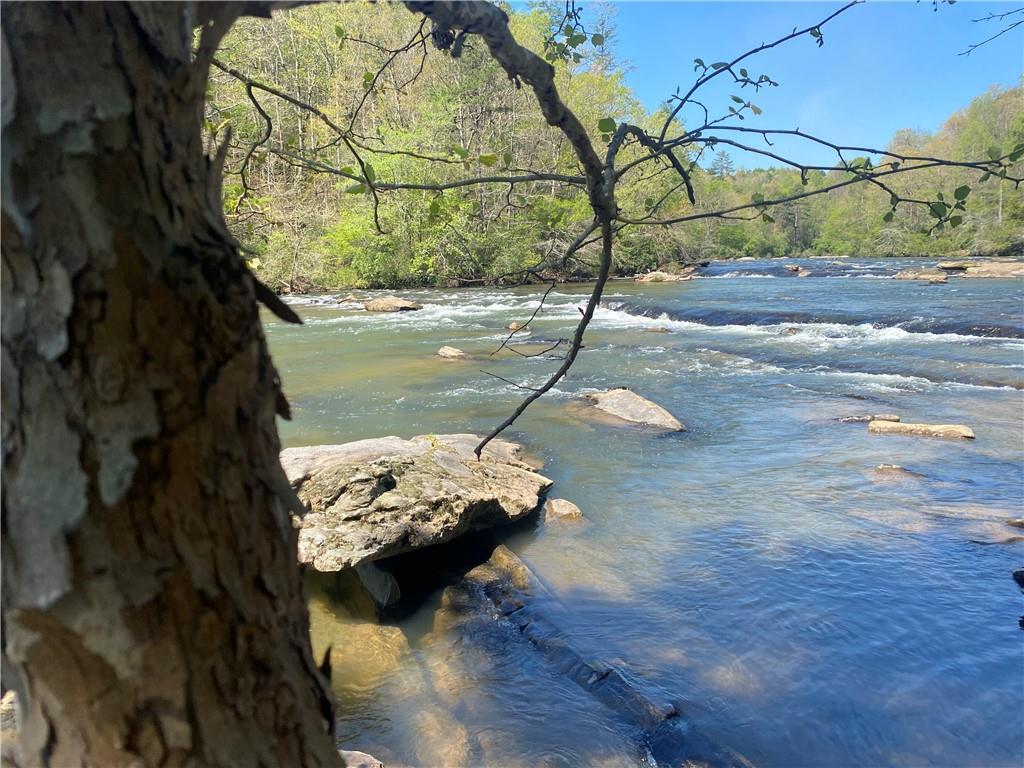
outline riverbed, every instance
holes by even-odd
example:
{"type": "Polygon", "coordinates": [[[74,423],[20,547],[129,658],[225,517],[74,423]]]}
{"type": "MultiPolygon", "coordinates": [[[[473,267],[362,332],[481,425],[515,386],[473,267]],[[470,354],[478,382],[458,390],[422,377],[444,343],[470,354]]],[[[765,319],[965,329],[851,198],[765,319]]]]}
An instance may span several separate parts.
{"type": "MultiPolygon", "coordinates": [[[[812,274],[798,278],[779,261],[715,263],[693,281],[665,284],[611,283],[574,369],[506,433],[545,461],[544,474],[556,481],[551,495],[576,502],[587,518],[580,526],[532,524],[518,527],[506,543],[532,568],[559,604],[560,627],[583,654],[618,663],[651,697],[682,701],[708,735],[762,766],[1017,766],[1024,762],[1024,605],[1011,573],[1024,557],[1008,519],[1024,517],[1024,280],[953,278],[941,285],[891,279],[909,261],[799,260],[812,274]],[[593,420],[580,395],[623,385],[665,406],[688,426],[686,432],[661,434],[593,420]],[[882,412],[899,414],[906,422],[969,424],[978,438],[969,442],[869,434],[864,423],[841,423],[840,418],[882,412]],[[879,471],[880,464],[898,464],[910,472],[879,471]]],[[[351,606],[337,606],[324,591],[311,594],[315,645],[344,647],[333,680],[339,700],[339,745],[374,753],[389,765],[650,766],[641,735],[548,664],[504,621],[445,622],[437,589],[376,628],[351,606]]],[[[491,354],[507,336],[506,324],[528,320],[546,288],[401,291],[424,309],[400,314],[366,313],[358,304],[320,296],[294,301],[305,326],[267,322],[267,332],[294,418],[279,425],[285,446],[343,442],[369,437],[487,431],[505,418],[526,393],[508,382],[537,387],[558,364],[559,349],[532,358],[507,350],[491,354]],[[446,344],[469,352],[468,360],[442,360],[435,352],[446,344]]],[[[557,286],[514,349],[531,355],[569,335],[591,286],[557,286]]]]}

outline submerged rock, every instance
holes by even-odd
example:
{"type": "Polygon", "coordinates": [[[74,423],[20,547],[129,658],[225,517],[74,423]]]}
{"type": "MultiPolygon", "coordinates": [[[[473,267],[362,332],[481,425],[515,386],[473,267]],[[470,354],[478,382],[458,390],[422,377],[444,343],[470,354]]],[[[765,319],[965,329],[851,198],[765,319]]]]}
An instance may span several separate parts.
{"type": "Polygon", "coordinates": [[[975,434],[970,428],[964,425],[950,425],[942,424],[938,425],[906,423],[883,421],[871,421],[868,425],[868,431],[872,434],[889,434],[952,438],[975,439],[975,434]]]}
{"type": "Polygon", "coordinates": [[[524,325],[518,322],[514,321],[509,323],[506,327],[507,330],[515,332],[520,330],[524,328],[524,325]]]}
{"type": "Polygon", "coordinates": [[[588,394],[584,396],[599,409],[620,419],[633,423],[652,426],[672,431],[685,431],[685,425],[664,408],[646,399],[626,388],[618,388],[603,392],[588,394]]]}
{"type": "Polygon", "coordinates": [[[790,272],[797,273],[801,270],[801,266],[794,264],[785,265],[785,269],[790,272]]]}
{"type": "Polygon", "coordinates": [[[352,750],[339,750],[339,753],[346,768],[384,768],[384,763],[370,755],[363,752],[352,750]]]}
{"type": "Polygon", "coordinates": [[[443,346],[438,350],[437,355],[445,359],[465,359],[469,357],[463,350],[449,346],[443,346]]]}
{"type": "Polygon", "coordinates": [[[563,499],[548,499],[545,504],[545,521],[549,523],[555,521],[580,521],[584,519],[583,513],[578,506],[571,502],[563,499]]]}
{"type": "Polygon", "coordinates": [[[365,310],[372,312],[389,312],[414,311],[422,309],[421,305],[411,301],[392,296],[369,300],[364,303],[365,310]]]}
{"type": "Polygon", "coordinates": [[[894,414],[871,414],[867,415],[860,415],[840,417],[838,421],[842,423],[867,423],[874,421],[901,422],[901,416],[894,414]]]}
{"type": "Polygon", "coordinates": [[[465,603],[482,593],[495,607],[502,618],[516,628],[547,661],[593,697],[642,732],[644,741],[657,766],[718,766],[722,768],[750,768],[751,764],[741,755],[714,742],[704,734],[681,703],[653,697],[649,692],[649,687],[634,679],[633,673],[619,660],[608,662],[583,655],[555,621],[564,609],[526,564],[506,547],[498,544],[488,561],[467,573],[462,582],[445,590],[450,603],[465,603]]]}
{"type": "Polygon", "coordinates": [[[798,277],[808,277],[812,275],[811,271],[805,268],[800,268],[796,273],[798,277]]]}
{"type": "Polygon", "coordinates": [[[1014,580],[1024,592],[1024,569],[1015,569],[1012,575],[1014,580]]]}
{"type": "Polygon", "coordinates": [[[294,521],[299,530],[299,560],[321,571],[336,571],[362,563],[449,541],[469,531],[507,524],[536,511],[552,483],[520,459],[521,447],[509,441],[492,440],[478,461],[473,451],[480,438],[472,434],[415,437],[408,441],[394,436],[344,444],[290,448],[281,452],[282,467],[308,512],[294,521]]]}

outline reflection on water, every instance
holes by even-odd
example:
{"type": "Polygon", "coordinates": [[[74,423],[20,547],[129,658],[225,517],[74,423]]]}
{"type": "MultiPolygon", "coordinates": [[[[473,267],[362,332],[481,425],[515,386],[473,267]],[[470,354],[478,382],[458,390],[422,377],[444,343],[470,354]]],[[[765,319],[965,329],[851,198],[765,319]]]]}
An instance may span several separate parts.
{"type": "MultiPolygon", "coordinates": [[[[713,266],[714,279],[669,285],[613,284],[571,376],[518,421],[514,435],[545,460],[557,494],[579,504],[590,522],[575,531],[538,522],[509,541],[561,602],[559,625],[587,657],[618,660],[657,697],[682,700],[710,735],[763,765],[1020,765],[1024,760],[1024,689],[1020,594],[1009,573],[1023,561],[1021,543],[984,545],[1021,534],[1004,520],[1022,516],[1022,384],[1024,380],[1024,293],[1020,280],[955,280],[940,286],[881,279],[902,267],[900,262],[846,262],[841,265],[807,262],[819,277],[789,278],[777,263],[713,266]],[[590,421],[575,395],[624,384],[670,408],[690,429],[683,434],[655,435],[590,421]],[[863,423],[838,423],[840,417],[886,411],[910,421],[970,424],[976,442],[869,435],[863,423]],[[906,472],[877,470],[883,464],[900,465],[906,472]]],[[[315,647],[335,647],[333,682],[341,700],[340,737],[345,745],[377,754],[390,765],[644,765],[640,736],[547,664],[504,621],[443,605],[440,591],[394,626],[373,626],[360,606],[339,606],[319,590],[310,598],[315,647]]],[[[503,418],[523,394],[481,370],[527,384],[539,384],[558,362],[494,351],[508,322],[530,317],[541,290],[412,291],[425,310],[399,315],[372,315],[349,306],[300,306],[306,327],[268,323],[268,334],[296,419],[280,425],[286,445],[348,441],[377,435],[485,431],[503,418]],[[472,354],[469,361],[444,361],[433,354],[446,343],[472,354]]],[[[530,347],[567,335],[587,288],[558,287],[532,327],[530,347]]]]}

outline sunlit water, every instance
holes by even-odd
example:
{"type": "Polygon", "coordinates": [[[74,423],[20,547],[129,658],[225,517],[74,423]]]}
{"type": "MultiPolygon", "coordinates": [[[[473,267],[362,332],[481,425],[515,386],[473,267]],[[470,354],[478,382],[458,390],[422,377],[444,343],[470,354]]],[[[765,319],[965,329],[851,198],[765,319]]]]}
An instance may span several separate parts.
{"type": "MultiPolygon", "coordinates": [[[[554,495],[577,502],[589,521],[575,531],[538,522],[509,541],[564,605],[561,627],[584,656],[617,661],[658,699],[681,699],[712,737],[766,766],[1021,765],[1024,760],[1024,633],[1017,625],[1024,606],[1010,572],[1022,563],[1020,544],[994,544],[1020,533],[1004,520],[1022,516],[1022,388],[1024,384],[1024,281],[951,279],[945,286],[888,279],[903,263],[803,261],[815,276],[792,278],[779,262],[715,264],[702,279],[676,284],[611,283],[572,375],[517,422],[511,436],[545,459],[554,495]],[[687,424],[688,432],[665,435],[591,421],[579,394],[623,384],[665,406],[687,424]],[[837,417],[885,411],[912,421],[970,424],[975,442],[869,435],[864,424],[839,423],[837,417]],[[898,464],[920,474],[900,477],[874,471],[882,463],[898,464]]],[[[434,626],[438,595],[392,627],[363,625],[318,593],[312,601],[314,624],[346,657],[335,665],[342,745],[376,753],[392,765],[609,766],[647,764],[639,733],[548,665],[520,635],[500,620],[434,626]]],[[[507,415],[524,393],[482,371],[537,386],[558,361],[492,352],[505,337],[504,325],[530,317],[542,288],[407,292],[425,308],[410,314],[370,314],[353,304],[299,305],[305,327],[268,323],[268,335],[295,417],[280,427],[286,445],[341,442],[379,435],[486,431],[507,415]],[[434,354],[446,343],[472,354],[471,361],[444,361],[434,354]]],[[[569,333],[590,286],[559,287],[551,295],[520,349],[531,352],[569,333]]]]}

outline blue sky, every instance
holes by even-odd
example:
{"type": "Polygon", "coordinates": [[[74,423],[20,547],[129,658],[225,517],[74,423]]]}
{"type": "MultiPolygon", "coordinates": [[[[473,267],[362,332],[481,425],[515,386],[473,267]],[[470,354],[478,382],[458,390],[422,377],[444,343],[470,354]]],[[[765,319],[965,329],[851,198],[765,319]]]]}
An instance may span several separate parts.
{"type": "MultiPolygon", "coordinates": [[[[884,147],[894,132],[903,127],[934,131],[955,111],[992,85],[1016,85],[1024,68],[1024,28],[1017,29],[964,57],[956,54],[999,30],[997,22],[971,23],[974,18],[1019,7],[1021,3],[961,2],[940,6],[936,12],[927,0],[923,2],[870,2],[848,10],[824,27],[825,45],[819,49],[809,37],[799,38],[758,56],[747,65],[749,72],[768,74],[781,85],[752,95],[749,88],[742,94],[764,109],[760,117],[751,116],[742,124],[770,128],[799,128],[844,143],[884,147]]],[[[693,59],[699,56],[709,63],[729,59],[750,48],[821,20],[843,3],[761,1],[757,2],[617,2],[615,56],[632,64],[626,79],[648,109],[653,109],[679,86],[685,91],[694,80],[693,59]]],[[[813,149],[780,142],[787,153],[804,162],[831,162],[835,157],[813,149]]],[[[725,111],[735,87],[709,89],[707,103],[725,111]]],[[[752,166],[768,164],[732,153],[738,165],[752,166]]],[[[595,9],[584,7],[591,18],[595,9]]]]}

